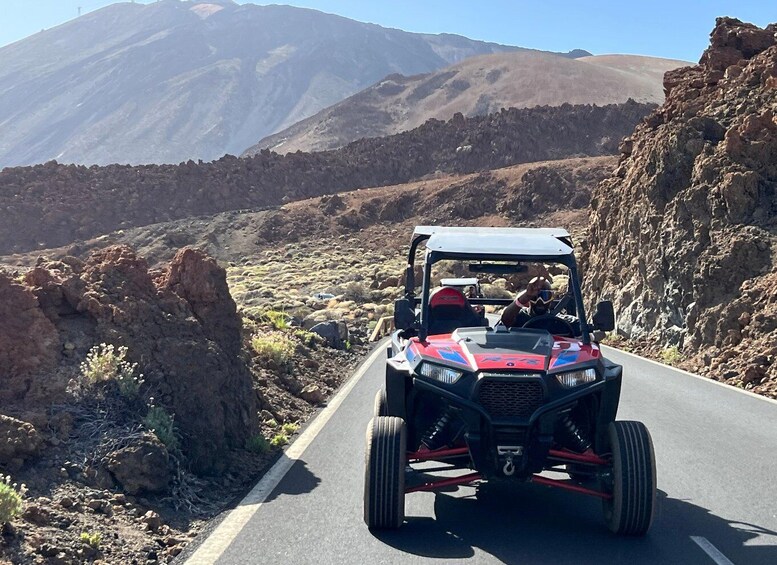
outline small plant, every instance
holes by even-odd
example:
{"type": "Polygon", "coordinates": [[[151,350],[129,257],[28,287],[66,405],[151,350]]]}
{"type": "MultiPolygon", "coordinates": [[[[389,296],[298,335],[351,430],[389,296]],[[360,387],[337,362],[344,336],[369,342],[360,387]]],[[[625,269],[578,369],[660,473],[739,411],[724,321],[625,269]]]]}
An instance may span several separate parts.
{"type": "Polygon", "coordinates": [[[284,423],[281,427],[281,433],[288,436],[293,435],[299,429],[299,425],[295,423],[284,423]]]}
{"type": "Polygon", "coordinates": [[[99,549],[101,541],[101,534],[98,532],[91,532],[93,533],[85,532],[80,533],[80,540],[94,549],[99,549]]]}
{"type": "Polygon", "coordinates": [[[315,345],[323,343],[325,340],[317,334],[301,329],[296,329],[293,334],[301,343],[307,347],[314,347],[315,345]]]}
{"type": "Polygon", "coordinates": [[[295,343],[287,336],[280,333],[274,333],[265,335],[255,334],[251,340],[251,346],[261,363],[265,364],[270,363],[280,367],[288,367],[291,363],[295,350],[295,343]]]}
{"type": "Polygon", "coordinates": [[[121,346],[116,350],[112,344],[102,343],[91,348],[86,357],[85,361],[81,363],[81,378],[88,386],[105,381],[114,380],[118,385],[120,393],[126,398],[133,399],[137,397],[139,389],[143,382],[142,373],[135,377],[135,372],[137,368],[137,363],[131,364],[125,360],[128,350],[126,346],[121,346]]]}
{"type": "Polygon", "coordinates": [[[246,441],[246,449],[252,453],[261,454],[266,453],[270,448],[270,444],[265,437],[261,435],[257,435],[250,438],[246,441]]]}
{"type": "Polygon", "coordinates": [[[285,312],[274,310],[268,310],[262,314],[262,321],[271,325],[277,330],[285,330],[289,329],[289,317],[285,312]]]}
{"type": "Polygon", "coordinates": [[[677,346],[671,346],[664,348],[661,352],[661,358],[664,363],[670,365],[675,365],[682,360],[682,355],[677,346]]]}
{"type": "Polygon", "coordinates": [[[147,414],[142,421],[144,426],[155,434],[160,441],[166,446],[169,451],[175,450],[178,445],[178,440],[175,432],[174,423],[174,418],[163,407],[150,404],[148,410],[147,414]]]}
{"type": "Polygon", "coordinates": [[[350,282],[345,285],[343,293],[343,298],[346,300],[352,300],[358,303],[363,303],[371,301],[371,292],[363,283],[357,282],[350,282]]]}
{"type": "Polygon", "coordinates": [[[12,482],[10,475],[6,476],[0,474],[0,526],[9,522],[21,513],[23,509],[23,498],[27,491],[25,484],[18,485],[12,482]]]}
{"type": "Polygon", "coordinates": [[[270,445],[277,448],[285,446],[289,443],[289,439],[287,435],[283,433],[277,433],[270,441],[270,445]]]}

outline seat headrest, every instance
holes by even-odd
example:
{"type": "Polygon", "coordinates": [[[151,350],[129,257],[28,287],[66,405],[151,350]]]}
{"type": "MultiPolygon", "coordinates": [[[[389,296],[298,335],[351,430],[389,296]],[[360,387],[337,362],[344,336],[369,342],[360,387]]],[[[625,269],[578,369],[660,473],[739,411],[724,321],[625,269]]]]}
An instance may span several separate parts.
{"type": "Polygon", "coordinates": [[[434,308],[444,306],[450,306],[465,307],[467,303],[465,296],[460,290],[450,287],[443,287],[433,291],[430,297],[429,304],[430,308],[434,308]]]}

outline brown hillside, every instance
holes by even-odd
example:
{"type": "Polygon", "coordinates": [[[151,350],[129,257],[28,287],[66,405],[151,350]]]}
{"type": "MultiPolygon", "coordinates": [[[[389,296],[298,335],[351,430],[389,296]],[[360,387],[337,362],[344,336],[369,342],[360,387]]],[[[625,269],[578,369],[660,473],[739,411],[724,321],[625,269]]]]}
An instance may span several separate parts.
{"type": "MultiPolygon", "coordinates": [[[[614,156],[529,163],[470,175],[440,176],[407,184],[363,189],[287,203],[281,207],[258,211],[231,211],[209,216],[190,218],[122,230],[60,248],[44,250],[47,257],[60,259],[72,254],[82,257],[111,245],[122,244],[130,246],[153,264],[169,261],[181,246],[193,246],[222,261],[242,262],[284,244],[313,238],[325,248],[330,241],[346,236],[355,245],[404,253],[407,237],[385,239],[386,229],[406,236],[414,225],[428,223],[470,223],[474,225],[563,225],[579,235],[587,228],[590,196],[597,183],[612,174],[617,162],[614,156]],[[373,245],[374,233],[379,243],[373,245]]],[[[10,266],[35,266],[39,252],[2,256],[0,262],[10,266]]]]}
{"type": "Polygon", "coordinates": [[[777,397],[777,189],[777,49],[774,23],[764,30],[731,18],[719,18],[711,37],[711,44],[698,65],[667,73],[664,83],[668,94],[665,104],[642,123],[622,148],[623,155],[613,177],[600,184],[594,195],[586,281],[597,293],[611,296],[617,304],[619,331],[630,337],[646,336],[661,346],[675,346],[690,359],[685,366],[718,379],[777,397]]]}
{"type": "Polygon", "coordinates": [[[593,56],[571,59],[540,52],[519,52],[486,55],[471,58],[433,73],[408,77],[394,74],[343,101],[264,139],[246,151],[244,155],[253,155],[266,148],[281,153],[335,149],[362,137],[380,137],[415,128],[431,118],[446,120],[458,112],[468,116],[481,115],[511,107],[526,108],[537,106],[571,104],[609,104],[625,102],[630,99],[646,103],[663,103],[662,77],[664,72],[689,64],[683,61],[626,55],[593,56]]]}
{"type": "Polygon", "coordinates": [[[0,172],[0,253],[18,252],[64,245],[119,229],[232,210],[269,207],[287,201],[363,187],[399,184],[435,173],[468,173],[521,163],[578,156],[598,156],[616,153],[619,141],[654,107],[649,105],[630,102],[622,105],[545,107],[528,110],[513,109],[469,119],[458,116],[447,122],[433,120],[414,130],[388,138],[363,140],[336,151],[282,156],[267,151],[246,160],[228,156],[210,163],[187,162],[178,166],[166,165],[89,167],[60,165],[55,162],[28,168],[8,168],[0,172]]]}

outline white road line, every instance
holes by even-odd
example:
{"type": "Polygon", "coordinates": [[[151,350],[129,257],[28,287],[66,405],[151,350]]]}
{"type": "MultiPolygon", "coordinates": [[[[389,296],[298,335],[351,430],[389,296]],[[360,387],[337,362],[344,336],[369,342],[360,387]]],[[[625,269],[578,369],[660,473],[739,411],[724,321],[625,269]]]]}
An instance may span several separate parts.
{"type": "Polygon", "coordinates": [[[710,542],[706,538],[699,536],[690,536],[690,539],[696,543],[717,565],[735,565],[710,542]]]}
{"type": "Polygon", "coordinates": [[[639,359],[659,366],[663,368],[672,370],[697,379],[716,385],[724,387],[729,390],[745,394],[752,397],[775,404],[777,404],[777,400],[764,396],[721,382],[674,367],[659,362],[630,352],[609,346],[602,345],[602,349],[610,349],[619,353],[639,359]]]}
{"type": "Polygon", "coordinates": [[[354,387],[378,357],[386,355],[385,342],[380,342],[373,353],[362,364],[353,376],[329,402],[321,412],[306,428],[302,433],[287,449],[281,457],[248,494],[225,518],[185,563],[185,565],[213,565],[237,536],[289,470],[300,457],[333,415],[354,387]]]}

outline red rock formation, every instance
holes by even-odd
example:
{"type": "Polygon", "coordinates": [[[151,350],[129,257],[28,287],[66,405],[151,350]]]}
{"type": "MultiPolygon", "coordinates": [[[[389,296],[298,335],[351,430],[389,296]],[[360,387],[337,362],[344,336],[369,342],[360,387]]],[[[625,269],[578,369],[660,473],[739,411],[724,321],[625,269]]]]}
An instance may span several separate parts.
{"type": "Polygon", "coordinates": [[[41,264],[27,275],[26,280],[33,291],[17,285],[16,294],[27,292],[28,313],[24,319],[32,319],[56,338],[56,347],[27,332],[28,348],[58,355],[60,346],[56,327],[81,355],[96,341],[128,346],[130,360],[137,363],[144,374],[146,394],[174,414],[175,424],[182,437],[182,447],[195,470],[205,473],[222,470],[224,452],[231,448],[241,448],[256,429],[256,407],[249,370],[240,355],[240,321],[226,284],[226,273],[216,262],[197,250],[185,249],[178,253],[167,271],[155,279],[145,261],[126,246],[114,246],[95,252],[83,263],[75,259],[41,264]]]}
{"type": "Polygon", "coordinates": [[[614,177],[601,183],[592,197],[593,216],[587,250],[585,283],[596,295],[615,299],[620,331],[631,336],[649,335],[660,345],[676,344],[695,356],[691,368],[777,395],[776,330],[777,307],[773,251],[777,245],[777,123],[773,112],[777,105],[777,25],[763,30],[730,18],[719,18],[709,46],[698,65],[669,72],[665,78],[667,102],[637,127],[624,151],[614,177]]]}
{"type": "Polygon", "coordinates": [[[26,287],[0,272],[0,384],[0,401],[7,402],[19,399],[29,388],[32,377],[53,369],[59,360],[61,348],[59,335],[54,325],[44,314],[34,294],[26,287]]]}

